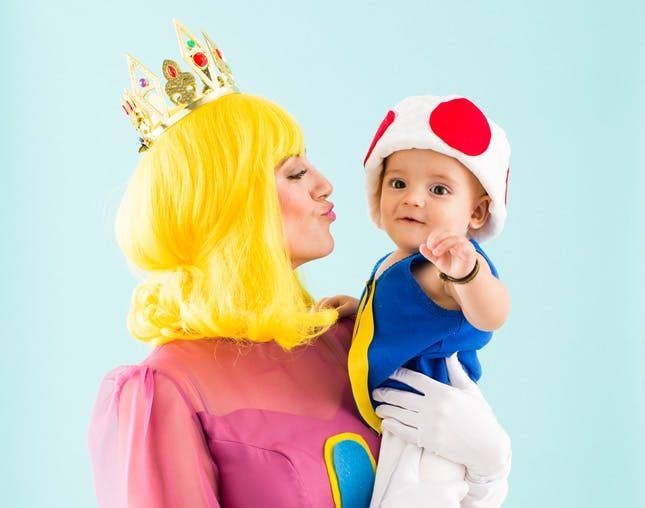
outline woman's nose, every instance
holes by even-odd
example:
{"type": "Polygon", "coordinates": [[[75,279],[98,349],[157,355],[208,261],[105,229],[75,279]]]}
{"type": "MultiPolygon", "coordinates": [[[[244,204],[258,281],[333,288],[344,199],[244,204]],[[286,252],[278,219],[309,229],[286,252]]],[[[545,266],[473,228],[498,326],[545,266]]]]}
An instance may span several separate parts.
{"type": "Polygon", "coordinates": [[[318,180],[315,188],[316,198],[319,199],[324,199],[331,195],[333,191],[333,187],[331,183],[321,173],[317,172],[318,180]]]}

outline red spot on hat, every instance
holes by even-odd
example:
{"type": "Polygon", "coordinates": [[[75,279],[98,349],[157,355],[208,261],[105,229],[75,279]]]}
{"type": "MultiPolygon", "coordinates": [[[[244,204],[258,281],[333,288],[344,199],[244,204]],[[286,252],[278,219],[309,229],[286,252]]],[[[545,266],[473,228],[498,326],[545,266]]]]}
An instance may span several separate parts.
{"type": "Polygon", "coordinates": [[[485,116],[477,106],[466,98],[457,98],[440,104],[431,112],[429,122],[431,130],[449,146],[469,156],[477,156],[485,152],[491,141],[491,129],[485,116]]]}
{"type": "Polygon", "coordinates": [[[388,112],[378,128],[366,155],[363,164],[364,166],[372,153],[373,149],[389,127],[395,120],[395,114],[392,110],[388,111],[388,112]]]}

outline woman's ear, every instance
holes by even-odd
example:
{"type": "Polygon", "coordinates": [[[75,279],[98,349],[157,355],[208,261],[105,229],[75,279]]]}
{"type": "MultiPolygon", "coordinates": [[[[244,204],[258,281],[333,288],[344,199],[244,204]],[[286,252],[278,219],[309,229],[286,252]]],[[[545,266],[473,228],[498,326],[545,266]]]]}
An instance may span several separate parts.
{"type": "Polygon", "coordinates": [[[477,230],[485,225],[490,215],[489,208],[491,200],[490,196],[484,194],[475,201],[473,210],[470,217],[469,228],[472,230],[477,230]]]}

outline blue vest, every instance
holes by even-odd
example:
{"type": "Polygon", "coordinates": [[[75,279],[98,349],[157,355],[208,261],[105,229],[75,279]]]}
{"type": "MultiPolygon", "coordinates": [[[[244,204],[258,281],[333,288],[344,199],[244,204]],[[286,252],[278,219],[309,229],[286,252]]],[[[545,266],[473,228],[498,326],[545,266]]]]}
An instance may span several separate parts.
{"type": "MultiPolygon", "coordinates": [[[[364,332],[360,340],[352,342],[352,348],[367,348],[367,366],[359,365],[366,359],[363,351],[350,351],[349,371],[352,388],[360,410],[363,415],[356,391],[362,391],[364,406],[366,401],[365,388],[370,394],[375,388],[384,386],[413,391],[410,387],[389,379],[390,375],[401,366],[423,373],[443,383],[449,383],[445,358],[457,352],[459,360],[472,380],[477,381],[481,375],[481,367],[476,352],[490,341],[492,332],[478,330],[469,323],[461,310],[448,310],[439,306],[427,296],[413,276],[413,267],[429,262],[421,253],[415,253],[389,266],[375,282],[374,273],[387,256],[380,259],[375,266],[362,296],[354,332],[354,339],[361,335],[360,330],[364,324],[372,332],[371,340],[364,332]],[[367,386],[365,386],[365,374],[367,374],[367,386]],[[368,304],[371,300],[371,310],[368,304]]],[[[487,261],[494,276],[498,277],[497,270],[476,241],[471,239],[473,246],[487,261]]],[[[378,404],[371,399],[371,404],[374,408],[378,404]]]]}

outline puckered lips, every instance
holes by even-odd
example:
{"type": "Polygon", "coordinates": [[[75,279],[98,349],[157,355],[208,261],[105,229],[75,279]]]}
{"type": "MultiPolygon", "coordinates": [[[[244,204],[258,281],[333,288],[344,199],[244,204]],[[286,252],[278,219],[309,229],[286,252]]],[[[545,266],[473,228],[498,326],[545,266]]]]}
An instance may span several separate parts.
{"type": "Polygon", "coordinates": [[[333,210],[334,206],[331,202],[328,207],[326,209],[322,214],[322,216],[332,221],[336,220],[336,215],[333,210]]]}

